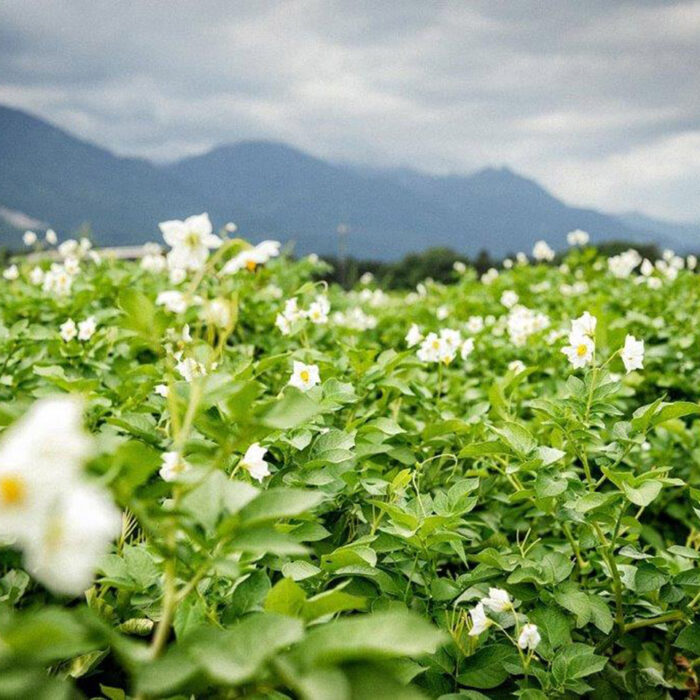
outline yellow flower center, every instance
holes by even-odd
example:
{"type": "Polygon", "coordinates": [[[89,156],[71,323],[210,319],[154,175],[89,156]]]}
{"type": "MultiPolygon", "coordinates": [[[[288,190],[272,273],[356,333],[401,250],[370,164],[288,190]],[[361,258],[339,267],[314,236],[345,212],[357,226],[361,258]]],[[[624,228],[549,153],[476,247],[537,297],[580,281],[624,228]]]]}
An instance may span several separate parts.
{"type": "Polygon", "coordinates": [[[192,248],[198,247],[200,243],[199,237],[196,233],[192,232],[187,234],[185,241],[186,246],[192,248]]]}
{"type": "Polygon", "coordinates": [[[309,382],[310,376],[309,371],[307,370],[303,370],[300,372],[300,376],[302,380],[302,381],[306,383],[309,382]]]}
{"type": "Polygon", "coordinates": [[[251,272],[255,271],[256,266],[256,262],[252,260],[250,260],[246,262],[246,268],[251,272]]]}
{"type": "Polygon", "coordinates": [[[14,475],[0,476],[0,503],[7,506],[17,506],[22,504],[26,498],[26,490],[24,481],[21,477],[14,475]]]}
{"type": "Polygon", "coordinates": [[[587,346],[584,344],[579,344],[576,349],[576,352],[579,357],[582,357],[586,355],[588,350],[587,346]]]}
{"type": "Polygon", "coordinates": [[[432,344],[433,349],[437,350],[440,348],[440,344],[438,340],[434,340],[432,344]]]}

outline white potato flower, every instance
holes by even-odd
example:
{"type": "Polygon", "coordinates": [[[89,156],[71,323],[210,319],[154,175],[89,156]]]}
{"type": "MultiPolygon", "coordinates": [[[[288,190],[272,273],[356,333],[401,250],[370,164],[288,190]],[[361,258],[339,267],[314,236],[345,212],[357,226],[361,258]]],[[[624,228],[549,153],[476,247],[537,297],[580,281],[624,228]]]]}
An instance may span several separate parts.
{"type": "Polygon", "coordinates": [[[479,316],[470,316],[467,321],[466,325],[467,329],[470,333],[475,334],[479,333],[483,330],[484,326],[484,321],[483,317],[479,316]]]}
{"type": "Polygon", "coordinates": [[[81,341],[86,341],[90,339],[94,334],[97,328],[97,324],[94,317],[92,315],[86,319],[78,323],[78,339],[81,341]]]}
{"type": "Polygon", "coordinates": [[[526,365],[522,361],[518,360],[512,360],[508,365],[508,370],[512,372],[516,375],[519,374],[526,369],[526,365]]]}
{"type": "Polygon", "coordinates": [[[511,308],[517,304],[519,300],[518,294],[512,290],[507,290],[502,293],[500,300],[500,303],[507,308],[511,308]]]}
{"type": "Polygon", "coordinates": [[[67,239],[58,246],[58,252],[62,259],[66,259],[65,258],[78,255],[80,251],[78,241],[74,239],[67,239]]]}
{"type": "Polygon", "coordinates": [[[474,347],[474,338],[469,338],[464,340],[460,347],[460,355],[462,360],[466,360],[470,355],[473,351],[474,347]]]}
{"type": "Polygon", "coordinates": [[[319,325],[327,323],[328,319],[328,314],[330,310],[330,304],[326,296],[319,295],[314,302],[311,303],[308,309],[305,313],[305,316],[313,323],[319,325]]]}
{"type": "Polygon", "coordinates": [[[31,271],[29,275],[30,282],[37,286],[42,284],[44,280],[44,272],[42,268],[36,265],[31,271]]]}
{"type": "Polygon", "coordinates": [[[193,358],[188,357],[179,361],[176,366],[176,369],[187,382],[191,382],[196,378],[204,376],[206,372],[204,365],[193,358]]]}
{"type": "Polygon", "coordinates": [[[478,636],[488,629],[493,623],[487,616],[482,603],[477,603],[469,612],[471,619],[471,628],[469,631],[469,636],[478,636]]]}
{"type": "Polygon", "coordinates": [[[459,274],[464,274],[466,271],[467,267],[465,263],[459,260],[458,260],[453,263],[453,270],[459,274]]]}
{"type": "Polygon", "coordinates": [[[22,239],[25,246],[33,246],[37,241],[37,235],[34,231],[28,230],[24,232],[22,239]]]}
{"type": "Polygon", "coordinates": [[[240,465],[248,471],[252,478],[260,482],[266,477],[270,475],[269,466],[267,462],[263,459],[267,452],[267,449],[263,447],[258,443],[253,443],[248,448],[245,454],[241,460],[240,465]]]}
{"type": "Polygon", "coordinates": [[[494,268],[489,268],[480,278],[482,283],[486,285],[490,285],[497,279],[499,275],[498,271],[494,268]]]}
{"type": "Polygon", "coordinates": [[[320,383],[320,375],[318,366],[314,364],[308,365],[299,361],[294,361],[292,375],[288,383],[289,385],[297,388],[303,391],[307,391],[316,385],[320,383]]]}
{"type": "Polygon", "coordinates": [[[537,627],[535,624],[527,623],[522,627],[517,643],[520,648],[524,650],[526,649],[533,650],[537,647],[541,640],[541,637],[537,627]]]}
{"type": "Polygon", "coordinates": [[[644,341],[636,339],[633,335],[628,334],[625,339],[625,343],[620,353],[621,358],[625,367],[626,373],[639,369],[643,369],[644,351],[644,341]]]}
{"type": "Polygon", "coordinates": [[[5,280],[12,281],[17,280],[19,276],[19,270],[16,264],[12,264],[3,271],[3,276],[5,280]]]}
{"type": "Polygon", "coordinates": [[[246,269],[252,272],[260,265],[267,263],[270,259],[279,255],[281,244],[276,241],[266,240],[255,246],[242,251],[228,261],[222,269],[222,274],[234,274],[243,269],[246,269]]]}
{"type": "Polygon", "coordinates": [[[413,323],[410,327],[405,337],[405,341],[409,348],[413,347],[419,343],[423,340],[423,336],[417,324],[413,323]]]}
{"type": "Polygon", "coordinates": [[[45,233],[45,241],[50,245],[56,245],[58,238],[56,233],[52,228],[48,228],[45,233]]]}
{"type": "Polygon", "coordinates": [[[161,465],[159,474],[164,481],[169,482],[176,481],[180,475],[191,469],[191,465],[184,459],[178,451],[166,451],[161,456],[161,465]]]}
{"type": "Polygon", "coordinates": [[[205,306],[203,311],[204,319],[209,323],[219,328],[225,329],[231,325],[232,319],[231,308],[230,303],[225,299],[221,298],[217,298],[212,300],[205,306]]]}
{"type": "Polygon", "coordinates": [[[595,345],[592,339],[588,335],[576,334],[572,333],[569,337],[569,345],[563,348],[562,351],[567,357],[572,366],[576,369],[580,369],[593,362],[595,349],[595,345]]]}
{"type": "Polygon", "coordinates": [[[570,246],[586,246],[589,242],[590,238],[589,234],[585,231],[577,229],[572,231],[567,234],[567,241],[570,246]]]}
{"type": "Polygon", "coordinates": [[[86,590],[91,584],[98,561],[107,551],[111,542],[121,532],[121,514],[112,501],[107,491],[94,485],[78,484],[57,501],[52,509],[43,529],[25,550],[26,567],[29,573],[55,593],[69,595],[76,595],[86,590]]]}
{"type": "Polygon", "coordinates": [[[585,335],[594,338],[597,324],[597,318],[589,313],[587,310],[581,316],[571,321],[571,333],[575,335],[585,335]]]}
{"type": "Polygon", "coordinates": [[[548,262],[553,260],[555,256],[554,250],[549,246],[547,242],[543,240],[539,240],[534,244],[532,254],[534,259],[538,261],[546,261],[548,262]]]}
{"type": "Polygon", "coordinates": [[[449,315],[449,309],[446,305],[442,305],[437,308],[436,313],[436,318],[441,321],[447,319],[449,315]]]}
{"type": "Polygon", "coordinates": [[[79,259],[75,257],[70,256],[65,259],[63,264],[66,272],[74,278],[80,271],[80,263],[79,259]]]}
{"type": "Polygon", "coordinates": [[[687,256],[686,261],[686,266],[688,270],[695,270],[697,267],[698,261],[697,256],[691,254],[687,256]]]}
{"type": "Polygon", "coordinates": [[[167,398],[169,394],[169,386],[163,383],[159,383],[154,388],[154,392],[158,395],[164,398],[167,398]]]}
{"type": "Polygon", "coordinates": [[[168,263],[171,268],[187,270],[198,270],[202,268],[208,259],[210,249],[218,248],[223,242],[221,238],[212,233],[212,226],[208,214],[204,213],[199,215],[191,216],[183,221],[177,220],[166,221],[159,224],[164,240],[172,248],[168,254],[168,263]]]}
{"type": "Polygon", "coordinates": [[[481,600],[482,604],[494,612],[504,612],[513,608],[513,604],[509,594],[506,590],[493,587],[489,588],[489,595],[481,600]]]}
{"type": "Polygon", "coordinates": [[[417,353],[418,359],[424,362],[439,362],[445,351],[444,342],[435,332],[430,332],[421,343],[417,353]]]}
{"type": "Polygon", "coordinates": [[[61,337],[64,342],[69,342],[76,338],[78,334],[78,330],[76,325],[73,319],[69,318],[59,327],[61,337]]]}
{"type": "Polygon", "coordinates": [[[167,310],[173,313],[179,314],[183,313],[187,310],[188,306],[187,300],[185,294],[176,290],[167,290],[169,291],[160,292],[156,299],[156,304],[165,306],[167,310]]]}

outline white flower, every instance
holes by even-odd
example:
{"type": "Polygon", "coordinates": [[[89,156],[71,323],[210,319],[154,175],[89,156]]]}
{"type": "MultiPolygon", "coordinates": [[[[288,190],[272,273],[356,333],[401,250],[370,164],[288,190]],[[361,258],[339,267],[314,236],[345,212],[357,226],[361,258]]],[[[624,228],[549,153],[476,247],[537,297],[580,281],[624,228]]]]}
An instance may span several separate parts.
{"type": "Polygon", "coordinates": [[[688,270],[695,270],[697,266],[698,262],[698,260],[696,256],[691,254],[687,256],[686,261],[686,266],[688,270]]]}
{"type": "Polygon", "coordinates": [[[513,267],[513,263],[512,259],[509,258],[505,258],[502,262],[503,267],[506,269],[510,269],[513,267]]]}
{"type": "Polygon", "coordinates": [[[169,280],[171,284],[176,285],[180,284],[186,279],[187,275],[187,271],[183,268],[171,267],[169,270],[169,280]]]}
{"type": "Polygon", "coordinates": [[[370,271],[363,273],[359,279],[360,284],[366,286],[372,283],[374,279],[374,276],[370,271]]]}
{"type": "Polygon", "coordinates": [[[310,304],[309,309],[305,312],[305,316],[315,324],[325,324],[328,320],[328,314],[330,310],[330,304],[326,296],[318,295],[315,301],[310,304]]]}
{"type": "Polygon", "coordinates": [[[435,332],[430,332],[422,342],[417,352],[418,359],[424,362],[439,362],[441,357],[445,353],[444,343],[441,338],[439,338],[435,332]]]}
{"type": "Polygon", "coordinates": [[[206,375],[206,370],[203,364],[192,358],[186,358],[177,363],[176,369],[187,382],[191,382],[196,378],[206,375]]]}
{"type": "Polygon", "coordinates": [[[266,448],[261,447],[259,443],[252,443],[241,460],[240,465],[248,471],[252,477],[258,481],[262,482],[263,478],[270,475],[268,463],[263,459],[267,452],[266,448]]]}
{"type": "Polygon", "coordinates": [[[51,292],[61,296],[66,296],[70,293],[73,281],[72,276],[68,274],[62,265],[53,264],[48,272],[44,275],[43,288],[44,292],[51,292]]]}
{"type": "Polygon", "coordinates": [[[579,229],[575,229],[577,230],[572,231],[567,234],[567,241],[570,246],[584,246],[588,244],[590,237],[588,233],[579,229]]]}
{"type": "Polygon", "coordinates": [[[508,370],[512,372],[515,376],[520,373],[526,369],[525,365],[522,361],[518,360],[512,360],[508,365],[508,370]]]}
{"type": "Polygon", "coordinates": [[[333,315],[333,319],[336,324],[357,330],[365,330],[375,328],[377,324],[377,318],[365,313],[361,307],[355,307],[344,312],[337,312],[333,315]]]}
{"type": "Polygon", "coordinates": [[[648,277],[653,274],[654,270],[654,266],[651,261],[645,258],[642,263],[640,267],[640,271],[643,276],[648,277]]]}
{"type": "Polygon", "coordinates": [[[169,385],[161,383],[154,387],[154,392],[163,398],[167,398],[169,394],[169,385]]]}
{"type": "Polygon", "coordinates": [[[459,260],[458,260],[453,263],[453,270],[459,274],[464,274],[466,271],[467,267],[465,263],[459,260]]]}
{"type": "Polygon", "coordinates": [[[462,360],[466,360],[472,352],[474,348],[474,338],[467,338],[462,344],[460,348],[460,355],[462,360]]]}
{"type": "Polygon", "coordinates": [[[231,308],[229,302],[222,298],[216,298],[208,303],[204,309],[204,317],[207,322],[222,329],[228,328],[232,321],[231,308]]]}
{"type": "Polygon", "coordinates": [[[513,605],[509,593],[503,589],[493,587],[489,588],[489,596],[484,598],[480,602],[494,612],[503,612],[512,609],[513,605]]]}
{"type": "Polygon", "coordinates": [[[30,246],[34,245],[37,241],[37,237],[36,233],[28,229],[23,235],[22,239],[25,246],[30,246]]]}
{"type": "Polygon", "coordinates": [[[79,246],[81,253],[87,253],[92,247],[92,243],[87,237],[82,237],[79,242],[79,246]]]}
{"type": "Polygon", "coordinates": [[[19,271],[17,265],[12,264],[3,271],[3,276],[6,280],[11,281],[18,279],[19,275],[19,271]]]}
{"type": "Polygon", "coordinates": [[[484,319],[480,316],[470,316],[467,321],[466,327],[469,332],[473,334],[476,334],[482,331],[484,327],[484,319]]]}
{"type": "Polygon", "coordinates": [[[449,315],[449,310],[447,306],[442,305],[436,309],[436,318],[441,321],[446,319],[449,315]]]}
{"type": "Polygon", "coordinates": [[[481,282],[486,285],[490,285],[497,279],[499,275],[498,271],[494,268],[489,268],[481,277],[481,282]]]}
{"type": "Polygon", "coordinates": [[[240,270],[245,268],[252,272],[259,265],[267,263],[270,259],[279,255],[280,249],[280,242],[267,240],[262,242],[254,247],[242,251],[228,261],[224,266],[222,270],[222,274],[234,274],[240,270]]]}
{"type": "Polygon", "coordinates": [[[468,612],[471,618],[472,625],[469,631],[469,636],[478,636],[489,628],[494,623],[487,617],[482,603],[479,603],[468,612]]]}
{"type": "Polygon", "coordinates": [[[164,481],[171,482],[176,481],[181,474],[189,470],[192,466],[176,451],[166,451],[161,456],[162,461],[159,474],[164,481]]]}
{"type": "Polygon", "coordinates": [[[68,239],[60,244],[58,248],[59,255],[64,259],[70,256],[76,256],[79,252],[79,243],[74,239],[68,239]]]}
{"type": "Polygon", "coordinates": [[[64,342],[69,342],[77,336],[78,332],[77,327],[73,319],[68,318],[60,327],[60,333],[61,337],[64,342]]]}
{"type": "Polygon", "coordinates": [[[228,233],[235,233],[238,229],[237,225],[233,222],[227,222],[224,227],[225,231],[228,233]]]}
{"type": "Polygon", "coordinates": [[[293,372],[288,384],[297,388],[303,391],[307,391],[316,385],[320,383],[320,375],[318,366],[313,364],[309,365],[305,364],[299,361],[294,361],[293,368],[293,372]]]}
{"type": "Polygon", "coordinates": [[[635,267],[641,263],[642,259],[638,252],[632,248],[618,255],[608,258],[608,267],[611,273],[616,277],[621,279],[629,277],[635,267]]]}
{"type": "Polygon", "coordinates": [[[405,337],[405,341],[409,348],[413,347],[419,343],[424,338],[417,324],[413,323],[410,327],[405,337]]]}
{"type": "Polygon", "coordinates": [[[517,304],[519,300],[519,297],[517,293],[511,290],[507,290],[502,293],[500,300],[500,303],[507,308],[511,308],[517,304]]]}
{"type": "Polygon", "coordinates": [[[593,340],[587,335],[578,335],[572,333],[569,337],[569,345],[561,350],[567,357],[574,368],[579,369],[587,365],[592,363],[594,355],[595,347],[593,340]]]}
{"type": "MultiPolygon", "coordinates": [[[[158,252],[159,253],[148,253],[143,256],[140,264],[141,268],[148,272],[157,273],[163,272],[167,266],[166,258],[158,252]]],[[[185,271],[180,271],[179,268],[174,268],[183,273],[185,271]]],[[[149,245],[155,245],[153,244],[146,244],[145,248],[149,245]]]]}
{"type": "Polygon", "coordinates": [[[156,299],[156,304],[165,306],[168,311],[179,314],[184,313],[188,307],[186,296],[182,292],[175,290],[170,290],[159,293],[156,299]]]}
{"type": "Polygon", "coordinates": [[[538,261],[550,261],[554,259],[555,253],[553,249],[543,240],[539,240],[534,245],[532,253],[534,259],[538,261]]]}
{"type": "Polygon", "coordinates": [[[275,325],[280,331],[283,335],[289,335],[291,331],[291,323],[283,314],[279,313],[275,319],[275,325]]]}
{"type": "Polygon", "coordinates": [[[171,268],[190,270],[200,270],[204,265],[209,255],[209,250],[217,248],[222,244],[222,239],[212,233],[212,227],[208,214],[204,213],[199,215],[191,216],[183,221],[177,220],[166,221],[159,224],[164,240],[172,249],[168,254],[168,263],[171,268]]]}
{"type": "Polygon", "coordinates": [[[578,318],[571,321],[571,333],[575,335],[585,335],[594,338],[597,324],[597,318],[589,313],[587,310],[578,318]]]}
{"type": "Polygon", "coordinates": [[[629,334],[626,337],[624,346],[620,354],[627,373],[639,369],[643,369],[644,351],[644,340],[638,340],[633,336],[629,334]]]}
{"type": "Polygon", "coordinates": [[[31,283],[38,286],[42,284],[44,279],[44,272],[41,267],[35,266],[31,271],[29,277],[31,283]]]}
{"type": "Polygon", "coordinates": [[[456,351],[461,346],[462,342],[461,334],[458,330],[447,328],[445,328],[440,330],[440,337],[451,351],[456,351]]]}
{"type": "Polygon", "coordinates": [[[120,527],[120,515],[103,490],[81,484],[82,465],[91,452],[91,443],[82,426],[82,403],[69,395],[37,401],[24,416],[4,433],[0,442],[0,535],[12,539],[24,551],[27,570],[54,592],[78,594],[89,585],[96,562],[120,527]]]}
{"type": "Polygon", "coordinates": [[[45,237],[45,241],[50,245],[55,245],[58,239],[56,232],[50,228],[46,230],[45,237]]]}
{"type": "Polygon", "coordinates": [[[520,266],[524,266],[528,265],[529,261],[527,255],[523,252],[521,251],[516,254],[516,261],[520,266]]]}
{"type": "Polygon", "coordinates": [[[96,331],[97,325],[94,317],[91,316],[86,319],[78,324],[78,339],[81,341],[85,341],[89,340],[96,331]]]}
{"type": "Polygon", "coordinates": [[[533,650],[537,647],[541,640],[541,637],[537,627],[535,624],[527,623],[522,628],[517,641],[519,647],[524,650],[526,649],[533,650]]]}
{"type": "Polygon", "coordinates": [[[56,502],[42,530],[25,550],[27,571],[55,593],[70,595],[76,595],[86,590],[91,584],[94,572],[99,560],[106,552],[111,542],[121,531],[121,514],[105,490],[94,485],[78,484],[56,502]]]}

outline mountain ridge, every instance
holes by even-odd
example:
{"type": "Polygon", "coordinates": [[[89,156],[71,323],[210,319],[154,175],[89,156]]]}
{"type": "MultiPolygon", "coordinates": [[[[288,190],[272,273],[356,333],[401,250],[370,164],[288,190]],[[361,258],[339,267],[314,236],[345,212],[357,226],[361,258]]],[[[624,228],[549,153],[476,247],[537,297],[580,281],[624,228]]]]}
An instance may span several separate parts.
{"type": "MultiPolygon", "coordinates": [[[[594,241],[615,239],[683,246],[672,223],[627,220],[590,209],[568,206],[534,181],[505,166],[484,168],[467,175],[432,175],[408,168],[372,168],[324,160],[278,140],[246,140],[220,145],[205,153],[160,166],[142,158],[120,157],[21,110],[0,106],[0,207],[43,221],[65,234],[91,221],[97,243],[104,245],[134,244],[158,238],[157,222],[207,211],[217,226],[233,219],[242,235],[256,241],[269,236],[296,242],[297,253],[336,254],[338,246],[336,230],[340,223],[348,225],[347,252],[358,257],[388,259],[442,245],[473,256],[483,248],[497,256],[529,249],[537,238],[545,238],[556,248],[564,248],[566,232],[577,227],[590,231],[594,241]]],[[[15,245],[18,239],[1,226],[0,243],[15,245]]]]}

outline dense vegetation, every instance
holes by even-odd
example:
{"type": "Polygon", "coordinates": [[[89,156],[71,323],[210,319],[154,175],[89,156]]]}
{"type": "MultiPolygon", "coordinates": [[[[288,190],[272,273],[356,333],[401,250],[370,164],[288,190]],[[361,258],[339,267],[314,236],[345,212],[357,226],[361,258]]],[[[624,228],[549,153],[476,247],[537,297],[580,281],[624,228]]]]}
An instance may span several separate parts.
{"type": "Polygon", "coordinates": [[[606,259],[579,235],[560,266],[546,244],[497,273],[457,265],[450,284],[423,282],[410,292],[380,291],[369,278],[350,292],[310,280],[327,269],[316,257],[291,262],[270,241],[255,247],[212,233],[206,217],[162,224],[169,256],[152,249],[140,263],[103,260],[84,243],[66,242],[59,247],[63,262],[20,263],[5,269],[0,294],[0,680],[0,697],[234,697],[327,699],[500,698],[663,698],[698,694],[700,549],[698,500],[700,348],[697,327],[700,287],[694,261],[667,254],[655,265],[630,250],[606,259]]]}

